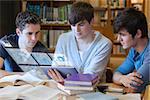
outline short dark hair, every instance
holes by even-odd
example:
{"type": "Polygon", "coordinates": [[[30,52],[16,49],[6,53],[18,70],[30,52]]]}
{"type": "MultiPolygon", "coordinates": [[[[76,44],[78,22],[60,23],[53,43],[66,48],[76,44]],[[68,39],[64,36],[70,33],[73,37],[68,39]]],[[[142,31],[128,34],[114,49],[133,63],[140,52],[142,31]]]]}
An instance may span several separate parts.
{"type": "Polygon", "coordinates": [[[28,11],[26,11],[22,12],[18,13],[18,14],[16,18],[16,27],[20,29],[22,32],[23,30],[24,29],[26,24],[41,24],[41,20],[40,20],[39,16],[34,13],[32,13],[28,11]]]}
{"type": "Polygon", "coordinates": [[[141,38],[146,37],[148,37],[148,27],[146,18],[143,12],[139,11],[134,8],[127,8],[122,11],[123,12],[117,13],[119,14],[115,17],[113,25],[114,32],[117,33],[122,29],[124,28],[125,29],[130,33],[128,34],[131,34],[133,38],[134,38],[134,37],[136,34],[138,29],[140,29],[142,33],[142,34],[141,38]]]}
{"type": "Polygon", "coordinates": [[[77,23],[81,21],[86,20],[90,23],[92,19],[94,16],[94,9],[91,4],[86,2],[83,2],[79,1],[81,2],[76,2],[72,5],[71,10],[69,17],[69,22],[71,25],[75,25],[77,23]]]}

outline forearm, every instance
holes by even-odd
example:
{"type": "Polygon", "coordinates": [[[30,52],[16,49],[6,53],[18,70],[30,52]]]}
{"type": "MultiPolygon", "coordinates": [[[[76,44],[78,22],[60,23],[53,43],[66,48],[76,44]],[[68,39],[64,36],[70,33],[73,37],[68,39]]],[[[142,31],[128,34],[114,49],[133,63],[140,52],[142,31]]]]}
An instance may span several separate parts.
{"type": "Polygon", "coordinates": [[[10,74],[6,71],[1,69],[0,69],[0,78],[6,76],[10,74]]]}
{"type": "Polygon", "coordinates": [[[0,77],[2,77],[8,75],[8,74],[9,73],[4,70],[2,70],[4,60],[1,56],[0,58],[0,77]]]}

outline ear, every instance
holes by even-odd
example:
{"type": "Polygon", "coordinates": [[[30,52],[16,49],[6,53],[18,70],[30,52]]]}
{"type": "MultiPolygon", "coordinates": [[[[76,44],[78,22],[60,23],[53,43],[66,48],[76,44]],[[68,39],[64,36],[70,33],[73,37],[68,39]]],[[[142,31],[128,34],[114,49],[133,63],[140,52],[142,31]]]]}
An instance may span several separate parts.
{"type": "Polygon", "coordinates": [[[92,18],[90,24],[93,25],[94,23],[94,18],[92,18]]]}
{"type": "Polygon", "coordinates": [[[16,33],[18,36],[22,33],[21,32],[19,28],[16,28],[16,33]]]}
{"type": "Polygon", "coordinates": [[[142,36],[142,31],[139,29],[138,29],[136,34],[135,37],[137,38],[141,38],[142,36]]]}

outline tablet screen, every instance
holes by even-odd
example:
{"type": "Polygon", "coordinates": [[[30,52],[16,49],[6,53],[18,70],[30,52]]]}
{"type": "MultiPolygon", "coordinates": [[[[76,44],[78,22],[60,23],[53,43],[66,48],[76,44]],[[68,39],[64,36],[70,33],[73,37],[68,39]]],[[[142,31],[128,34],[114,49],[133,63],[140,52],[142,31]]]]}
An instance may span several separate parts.
{"type": "Polygon", "coordinates": [[[46,66],[48,67],[44,66],[41,66],[41,67],[46,74],[47,74],[49,68],[50,69],[55,69],[61,74],[63,78],[65,78],[69,75],[76,74],[78,73],[76,69],[74,67],[70,67],[69,65],[69,67],[63,66],[48,66],[50,67],[46,66]]]}
{"type": "Polygon", "coordinates": [[[40,66],[45,65],[46,65],[50,66],[52,63],[52,58],[51,60],[50,55],[49,57],[47,53],[37,52],[33,52],[32,55],[36,61],[37,61],[40,66]]]}
{"type": "Polygon", "coordinates": [[[18,64],[25,64],[34,65],[38,65],[38,64],[33,58],[30,53],[29,53],[26,51],[22,49],[16,48],[5,48],[8,53],[12,58],[13,60],[14,58],[14,61],[18,64]]]}

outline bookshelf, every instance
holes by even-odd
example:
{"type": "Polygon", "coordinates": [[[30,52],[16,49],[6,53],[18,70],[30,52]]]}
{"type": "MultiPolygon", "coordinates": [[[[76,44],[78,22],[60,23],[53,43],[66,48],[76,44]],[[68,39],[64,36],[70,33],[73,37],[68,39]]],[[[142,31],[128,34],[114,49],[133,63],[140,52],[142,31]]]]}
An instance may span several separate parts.
{"type": "Polygon", "coordinates": [[[115,16],[126,7],[130,7],[135,5],[138,4],[142,5],[142,8],[144,8],[143,5],[145,3],[134,3],[130,2],[133,0],[22,0],[22,11],[29,10],[36,13],[41,17],[42,21],[43,22],[41,26],[42,32],[43,33],[40,40],[41,40],[43,44],[44,44],[49,48],[51,52],[54,52],[56,43],[58,38],[60,34],[67,31],[71,29],[69,24],[67,20],[68,20],[68,16],[70,9],[72,3],[76,1],[83,1],[88,2],[92,4],[95,10],[94,9],[95,19],[94,17],[95,22],[93,25],[94,29],[99,31],[107,37],[113,42],[113,45],[112,56],[121,57],[125,57],[127,54],[127,52],[123,51],[120,43],[118,43],[115,41],[115,37],[113,33],[112,24],[115,16]]]}
{"type": "MultiPolygon", "coordinates": [[[[126,56],[128,52],[127,51],[129,50],[124,50],[119,42],[116,41],[116,37],[113,32],[113,28],[112,27],[113,21],[116,15],[125,8],[127,7],[131,7],[132,6],[131,4],[131,0],[96,0],[100,2],[95,6],[95,4],[94,4],[95,12],[95,22],[96,22],[94,26],[95,29],[99,31],[107,37],[113,42],[113,46],[112,55],[110,56],[117,57],[126,57],[126,56]]],[[[92,0],[88,0],[88,2],[92,4],[92,3],[95,3],[92,0]]]]}
{"type": "Polygon", "coordinates": [[[131,5],[137,9],[141,11],[144,11],[144,4],[145,0],[131,0],[131,5]]]}
{"type": "Polygon", "coordinates": [[[41,30],[42,34],[40,38],[40,40],[44,45],[50,49],[50,52],[54,52],[57,41],[60,34],[70,30],[71,29],[69,24],[68,21],[68,17],[71,5],[76,0],[22,0],[22,11],[23,11],[27,10],[35,13],[40,16],[42,22],[41,26],[41,30]]]}

